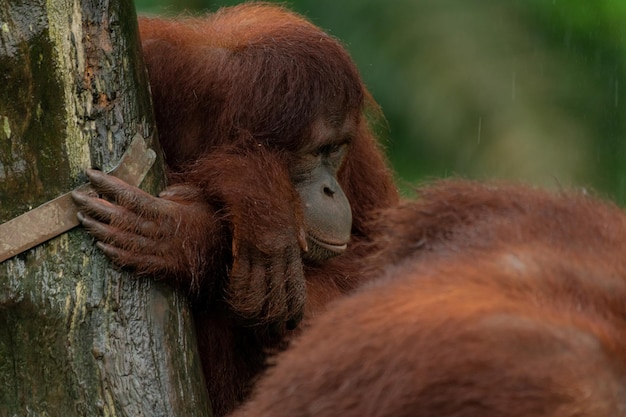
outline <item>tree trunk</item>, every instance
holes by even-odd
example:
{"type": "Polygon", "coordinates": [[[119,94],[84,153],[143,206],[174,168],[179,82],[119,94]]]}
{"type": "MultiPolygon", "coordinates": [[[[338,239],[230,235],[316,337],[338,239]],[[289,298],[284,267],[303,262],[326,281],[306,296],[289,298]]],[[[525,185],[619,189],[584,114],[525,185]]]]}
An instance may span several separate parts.
{"type": "MultiPolygon", "coordinates": [[[[196,348],[191,315],[185,298],[164,286],[114,270],[83,230],[78,227],[0,264],[0,416],[210,416],[210,410],[196,348]]],[[[132,3],[122,1],[0,0],[0,224],[86,182],[83,172],[88,166],[109,170],[117,163],[134,134],[153,137],[154,125],[145,71],[141,57],[135,12],[132,3]]],[[[163,182],[162,158],[158,158],[143,187],[155,193],[163,182]]],[[[158,148],[155,138],[149,140],[150,147],[158,148]]]]}

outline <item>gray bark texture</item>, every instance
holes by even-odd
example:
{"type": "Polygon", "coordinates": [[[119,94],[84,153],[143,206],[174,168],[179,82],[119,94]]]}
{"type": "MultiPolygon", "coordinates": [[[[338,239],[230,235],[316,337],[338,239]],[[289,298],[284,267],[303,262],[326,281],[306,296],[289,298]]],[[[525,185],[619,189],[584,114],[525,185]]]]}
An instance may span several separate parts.
{"type": "MultiPolygon", "coordinates": [[[[149,279],[138,279],[114,269],[95,246],[92,238],[79,227],[0,264],[0,416],[211,416],[197,351],[191,313],[184,296],[149,279]]],[[[47,0],[0,0],[0,223],[5,222],[86,182],[84,168],[93,167],[109,170],[115,166],[135,133],[143,134],[152,148],[157,149],[147,79],[141,55],[133,3],[121,0],[47,0]]],[[[162,157],[158,158],[142,187],[154,193],[163,185],[162,157]]]]}

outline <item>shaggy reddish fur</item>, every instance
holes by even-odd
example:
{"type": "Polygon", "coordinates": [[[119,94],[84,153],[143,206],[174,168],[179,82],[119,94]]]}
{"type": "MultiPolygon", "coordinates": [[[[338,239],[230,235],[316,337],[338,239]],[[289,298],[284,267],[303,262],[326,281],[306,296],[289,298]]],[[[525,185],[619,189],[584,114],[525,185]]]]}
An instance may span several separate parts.
{"type": "Polygon", "coordinates": [[[378,210],[395,205],[399,200],[389,169],[363,114],[369,108],[376,111],[355,66],[341,44],[301,17],[280,7],[263,4],[249,4],[221,10],[206,17],[171,20],[140,19],[140,32],[151,85],[159,136],[171,173],[171,187],[162,197],[183,204],[186,208],[161,204],[156,221],[165,231],[184,227],[186,240],[178,241],[180,234],[166,238],[170,243],[159,257],[147,258],[138,252],[127,258],[112,256],[119,265],[132,265],[138,273],[162,275],[196,289],[195,316],[201,356],[215,415],[221,416],[244,398],[252,378],[264,367],[267,351],[281,344],[285,336],[279,328],[298,302],[299,282],[306,278],[305,318],[314,316],[330,300],[357,287],[359,262],[369,248],[369,223],[378,210]],[[358,124],[338,179],[353,209],[352,237],[347,253],[320,265],[300,264],[299,238],[302,231],[302,210],[299,197],[290,180],[288,169],[292,157],[309,152],[321,145],[310,138],[317,135],[319,119],[335,125],[351,118],[358,124]],[[284,292],[271,292],[271,284],[253,282],[238,261],[249,245],[271,254],[283,250],[295,250],[282,266],[290,280],[284,292]],[[253,316],[259,303],[267,303],[267,318],[253,316]]]}
{"type": "Polygon", "coordinates": [[[519,186],[479,184],[465,181],[444,181],[422,189],[420,200],[394,208],[376,222],[375,253],[366,261],[365,279],[378,277],[356,293],[339,301],[318,318],[286,352],[277,356],[276,364],[256,386],[253,399],[231,417],[280,416],[457,417],[561,417],[584,416],[605,417],[626,415],[626,214],[619,208],[581,194],[553,194],[519,186]]]}
{"type": "Polygon", "coordinates": [[[99,246],[119,265],[166,279],[193,290],[195,319],[202,362],[216,417],[224,415],[247,397],[253,380],[264,368],[268,352],[280,349],[291,336],[285,328],[303,315],[312,323],[261,380],[251,401],[233,416],[414,416],[613,416],[625,414],[626,218],[618,208],[581,195],[552,195],[528,188],[449,181],[421,189],[421,200],[401,205],[383,156],[362,115],[371,102],[352,61],[339,43],[302,18],[277,6],[248,4],[224,10],[204,18],[175,20],[145,19],[139,20],[160,137],[171,173],[169,188],[157,199],[101,173],[89,172],[91,183],[117,206],[97,197],[75,194],[84,226],[100,240],[99,246]],[[293,161],[321,147],[327,128],[356,124],[338,179],[353,209],[353,227],[348,252],[321,264],[303,262],[303,206],[291,180],[293,161]],[[355,294],[328,304],[360,287],[355,294]]]}

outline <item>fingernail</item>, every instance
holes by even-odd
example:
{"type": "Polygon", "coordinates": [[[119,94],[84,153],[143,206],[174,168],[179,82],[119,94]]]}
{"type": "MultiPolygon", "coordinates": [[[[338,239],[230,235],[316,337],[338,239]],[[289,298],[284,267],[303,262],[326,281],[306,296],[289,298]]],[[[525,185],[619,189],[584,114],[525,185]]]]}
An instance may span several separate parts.
{"type": "Polygon", "coordinates": [[[308,252],[308,244],[306,238],[306,233],[302,227],[299,231],[298,239],[299,241],[300,246],[303,252],[308,252]]]}
{"type": "Polygon", "coordinates": [[[103,173],[102,172],[102,171],[94,169],[87,169],[85,172],[90,181],[96,180],[102,178],[103,173]]]}
{"type": "Polygon", "coordinates": [[[83,193],[81,192],[75,191],[71,191],[71,197],[76,201],[81,203],[86,201],[86,199],[83,193]]]}

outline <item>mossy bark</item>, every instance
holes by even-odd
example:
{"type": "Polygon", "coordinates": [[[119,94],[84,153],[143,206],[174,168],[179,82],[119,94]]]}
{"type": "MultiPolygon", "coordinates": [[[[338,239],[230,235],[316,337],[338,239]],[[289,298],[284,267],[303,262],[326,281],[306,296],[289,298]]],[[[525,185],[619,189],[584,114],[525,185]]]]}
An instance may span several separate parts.
{"type": "MultiPolygon", "coordinates": [[[[190,311],[184,296],[148,279],[138,279],[114,269],[83,229],[77,228],[0,264],[0,416],[210,416],[210,409],[201,373],[190,311]]],[[[0,0],[0,224],[86,182],[83,169],[94,166],[108,171],[116,164],[136,132],[150,139],[149,145],[157,150],[147,79],[141,57],[134,6],[127,1],[0,0]]],[[[162,157],[158,159],[143,186],[154,193],[163,185],[162,157]]]]}

